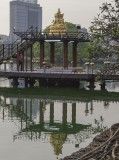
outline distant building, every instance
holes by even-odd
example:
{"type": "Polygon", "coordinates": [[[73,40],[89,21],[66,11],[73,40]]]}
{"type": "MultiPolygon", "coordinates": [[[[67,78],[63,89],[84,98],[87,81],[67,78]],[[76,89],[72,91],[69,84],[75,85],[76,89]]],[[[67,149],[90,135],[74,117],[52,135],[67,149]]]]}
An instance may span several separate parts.
{"type": "Polygon", "coordinates": [[[83,27],[82,29],[81,27],[82,32],[87,33],[88,33],[88,30],[87,29],[83,27]]]}
{"type": "Polygon", "coordinates": [[[6,35],[4,35],[0,34],[0,44],[10,44],[9,37],[6,35]]]}
{"type": "Polygon", "coordinates": [[[82,32],[84,33],[88,33],[88,30],[84,27],[82,28],[80,24],[76,24],[77,29],[82,32]]]}
{"type": "Polygon", "coordinates": [[[38,30],[42,30],[42,7],[40,7],[40,6],[37,2],[37,0],[12,0],[10,3],[10,41],[12,41],[13,42],[16,38],[17,40],[17,36],[13,34],[13,30],[15,29],[16,31],[25,32],[29,27],[33,26],[34,28],[37,27],[38,27],[38,30]]]}
{"type": "Polygon", "coordinates": [[[77,29],[80,30],[81,29],[81,25],[80,24],[76,24],[77,29]]]}

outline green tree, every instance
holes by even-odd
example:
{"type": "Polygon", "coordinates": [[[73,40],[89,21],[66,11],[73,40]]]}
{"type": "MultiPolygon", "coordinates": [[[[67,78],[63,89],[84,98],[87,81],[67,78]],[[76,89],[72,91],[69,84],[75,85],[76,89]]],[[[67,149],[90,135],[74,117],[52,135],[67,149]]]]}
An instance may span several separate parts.
{"type": "Polygon", "coordinates": [[[100,57],[107,58],[111,57],[112,60],[115,59],[119,60],[119,24],[119,0],[115,0],[111,3],[103,3],[101,7],[100,8],[100,14],[97,15],[97,17],[95,17],[93,23],[92,21],[92,26],[90,27],[91,35],[92,33],[91,38],[92,43],[91,46],[89,48],[89,50],[91,57],[100,57]]]}

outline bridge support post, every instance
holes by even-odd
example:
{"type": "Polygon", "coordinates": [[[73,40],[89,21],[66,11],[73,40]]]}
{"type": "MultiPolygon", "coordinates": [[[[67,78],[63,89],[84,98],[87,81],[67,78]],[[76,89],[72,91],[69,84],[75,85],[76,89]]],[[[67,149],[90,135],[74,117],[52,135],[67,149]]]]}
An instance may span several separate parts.
{"type": "Polygon", "coordinates": [[[94,83],[95,83],[94,79],[93,79],[89,81],[89,85],[88,88],[92,90],[94,90],[95,86],[94,83]]]}
{"type": "Polygon", "coordinates": [[[64,49],[63,58],[63,65],[64,69],[68,68],[68,41],[64,41],[63,44],[64,49]]]}
{"type": "Polygon", "coordinates": [[[73,68],[77,67],[77,42],[74,42],[73,45],[73,60],[72,58],[73,64],[72,62],[73,66],[71,67],[75,67],[73,68]]]}
{"type": "Polygon", "coordinates": [[[43,78],[39,79],[39,87],[47,87],[48,83],[47,84],[47,79],[46,78],[43,78]]]}
{"type": "Polygon", "coordinates": [[[56,43],[52,42],[50,44],[50,62],[53,66],[54,64],[54,56],[55,48],[55,44],[56,43]]]}
{"type": "Polygon", "coordinates": [[[101,86],[101,90],[105,90],[105,89],[106,84],[104,80],[100,85],[101,86]]]}
{"type": "Polygon", "coordinates": [[[28,87],[28,78],[25,78],[25,87],[28,87]]]}
{"type": "Polygon", "coordinates": [[[18,79],[19,78],[13,78],[13,87],[18,87],[19,84],[18,79]]]}
{"type": "Polygon", "coordinates": [[[30,78],[29,81],[30,87],[34,87],[35,81],[35,79],[34,78],[30,78]]]}
{"type": "Polygon", "coordinates": [[[43,65],[44,53],[44,41],[41,41],[40,44],[40,69],[43,65]]]}

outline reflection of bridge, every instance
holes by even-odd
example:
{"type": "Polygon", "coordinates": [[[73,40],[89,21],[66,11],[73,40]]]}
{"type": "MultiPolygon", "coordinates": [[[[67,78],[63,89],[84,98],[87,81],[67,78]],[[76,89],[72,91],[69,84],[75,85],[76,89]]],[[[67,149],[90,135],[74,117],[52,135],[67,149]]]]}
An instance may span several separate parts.
{"type": "MultiPolygon", "coordinates": [[[[66,100],[62,101],[40,99],[38,98],[33,99],[31,98],[25,98],[15,97],[13,98],[11,94],[11,97],[7,98],[4,96],[0,96],[0,118],[1,118],[6,121],[7,119],[12,121],[16,126],[15,132],[15,134],[13,130],[13,140],[27,140],[40,141],[44,143],[49,143],[53,146],[55,155],[58,155],[62,153],[62,149],[64,144],[66,143],[70,143],[74,145],[77,147],[86,139],[91,137],[94,132],[96,133],[96,129],[94,126],[94,128],[90,125],[84,125],[80,124],[80,120],[78,123],[79,114],[78,114],[80,110],[78,110],[76,103],[77,103],[75,100],[70,102],[66,100]],[[59,116],[60,114],[60,120],[58,120],[57,116],[59,116]],[[69,119],[70,116],[70,121],[69,119]]],[[[86,116],[93,113],[93,101],[89,102],[85,103],[84,113],[86,116]]],[[[103,127],[103,126],[99,121],[97,128],[98,132],[100,126],[103,127]]]]}
{"type": "Polygon", "coordinates": [[[72,113],[72,118],[71,122],[66,121],[68,117],[67,112],[67,107],[68,107],[66,102],[63,102],[62,107],[62,120],[58,121],[57,122],[54,116],[55,114],[55,103],[53,102],[50,103],[46,101],[42,100],[37,100],[37,102],[33,103],[33,101],[34,100],[25,98],[26,99],[14,98],[7,98],[1,97],[0,100],[0,110],[3,120],[7,118],[6,116],[7,116],[12,119],[12,121],[16,123],[19,129],[19,132],[14,134],[13,138],[14,140],[18,139],[22,139],[39,140],[44,142],[45,143],[49,142],[53,145],[55,152],[58,148],[60,145],[59,149],[61,153],[62,144],[67,143],[73,143],[78,145],[80,143],[86,138],[90,137],[91,133],[92,133],[91,128],[92,127],[88,125],[84,125],[76,123],[76,103],[72,103],[72,110],[71,115],[72,113]],[[45,120],[48,118],[45,119],[45,115],[48,110],[49,112],[49,120],[45,120]],[[73,135],[73,139],[71,138],[73,135]]]}
{"type": "MultiPolygon", "coordinates": [[[[1,98],[1,106],[3,106],[5,108],[7,105],[8,107],[12,113],[10,114],[11,118],[15,115],[21,118],[21,123],[22,121],[22,120],[26,122],[26,127],[23,129],[21,126],[21,130],[25,131],[29,131],[31,130],[35,132],[39,131],[48,132],[54,132],[73,134],[77,133],[80,129],[83,129],[83,126],[79,124],[76,123],[76,103],[72,103],[72,119],[71,123],[68,123],[67,120],[67,103],[65,102],[62,103],[62,122],[55,122],[54,117],[54,102],[49,102],[42,100],[37,100],[37,107],[34,108],[33,100],[31,99],[25,99],[25,100],[17,98],[14,103],[11,99],[10,105],[5,102],[6,100],[7,99],[2,100],[1,98]],[[50,105],[49,108],[49,122],[45,121],[44,116],[46,110],[46,106],[49,104],[50,105]],[[37,122],[34,122],[35,117],[37,117],[37,122]]],[[[87,106],[87,102],[86,105],[86,110],[88,110],[87,106]]],[[[84,128],[86,127],[85,125],[84,128]]],[[[21,125],[22,127],[22,124],[21,125]]]]}

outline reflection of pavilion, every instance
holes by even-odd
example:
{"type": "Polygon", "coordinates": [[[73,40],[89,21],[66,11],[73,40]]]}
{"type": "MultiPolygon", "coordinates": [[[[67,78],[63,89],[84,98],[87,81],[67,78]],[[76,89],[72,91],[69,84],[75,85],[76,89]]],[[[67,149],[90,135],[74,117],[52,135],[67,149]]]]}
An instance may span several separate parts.
{"type": "Polygon", "coordinates": [[[18,98],[14,99],[9,99],[8,105],[5,98],[2,98],[4,99],[0,101],[1,103],[3,115],[3,120],[6,111],[4,110],[8,110],[8,116],[12,119],[17,118],[18,122],[19,120],[19,125],[20,129],[18,133],[14,134],[13,138],[14,140],[19,139],[41,140],[44,142],[50,142],[54,149],[54,154],[58,155],[62,153],[62,147],[64,143],[71,143],[73,142],[68,138],[69,133],[70,135],[74,135],[75,139],[75,142],[72,143],[76,143],[80,143],[82,141],[81,137],[85,135],[87,136],[89,136],[83,133],[86,133],[91,134],[90,131],[90,126],[80,124],[76,123],[76,104],[74,101],[72,104],[72,110],[71,115],[72,113],[72,119],[70,123],[67,120],[67,102],[63,102],[62,105],[62,120],[57,122],[55,119],[54,115],[55,109],[54,110],[55,104],[53,101],[49,103],[44,100],[38,100],[34,105],[32,99],[25,99],[27,98],[21,99],[18,98]],[[47,105],[49,105],[49,120],[48,122],[45,118],[45,113],[47,109],[47,105]]]}

